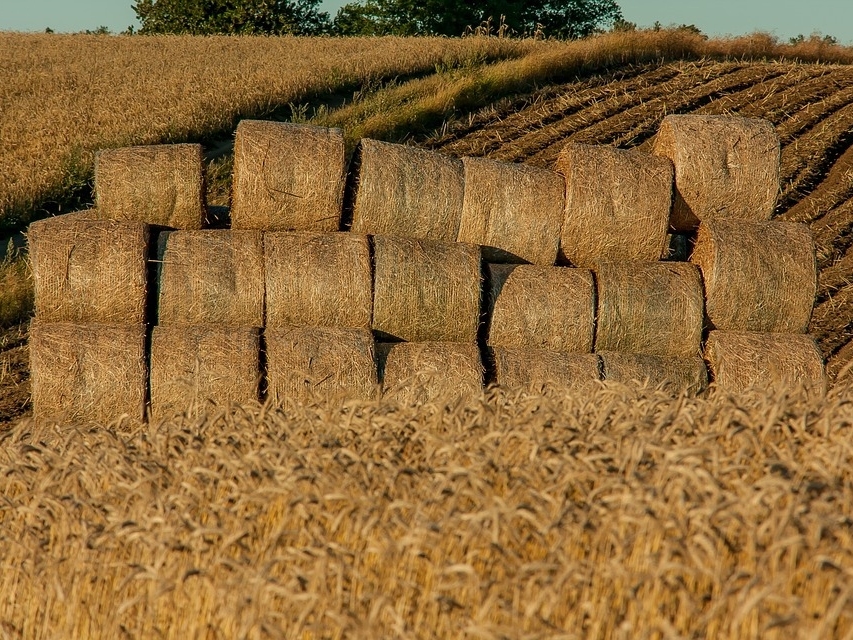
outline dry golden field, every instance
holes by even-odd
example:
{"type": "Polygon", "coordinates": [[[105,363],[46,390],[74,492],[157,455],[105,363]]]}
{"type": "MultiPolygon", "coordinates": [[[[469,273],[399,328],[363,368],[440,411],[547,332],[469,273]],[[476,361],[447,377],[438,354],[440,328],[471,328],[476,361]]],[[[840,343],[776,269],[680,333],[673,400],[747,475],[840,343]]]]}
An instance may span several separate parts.
{"type": "Polygon", "coordinates": [[[145,37],[16,34],[1,33],[0,44],[0,143],[4,150],[0,165],[0,226],[15,226],[32,215],[32,208],[62,195],[91,177],[94,153],[98,148],[197,139],[234,128],[239,117],[264,114],[282,106],[341,91],[351,91],[390,78],[435,71],[436,66],[453,67],[524,54],[536,48],[535,42],[479,38],[461,39],[397,38],[191,37],[169,36],[145,37]]]}
{"type": "Polygon", "coordinates": [[[282,37],[104,36],[0,33],[0,143],[5,151],[0,158],[0,232],[21,228],[46,206],[53,212],[58,204],[90,199],[94,152],[101,147],[230,138],[240,117],[261,117],[291,106],[347,102],[349,106],[328,122],[346,128],[348,136],[403,137],[415,127],[440,127],[443,120],[504,97],[553,81],[570,81],[593,72],[635,63],[698,58],[775,58],[846,63],[853,61],[853,50],[813,40],[791,47],[762,34],[726,40],[707,40],[688,31],[666,30],[605,34],[582,41],[566,42],[486,38],[310,38],[282,37]],[[402,87],[379,103],[359,99],[382,85],[419,74],[434,74],[424,86],[402,87]],[[482,66],[505,58],[520,58],[514,62],[482,66]]]}
{"type": "Polygon", "coordinates": [[[853,395],[840,389],[819,403],[787,395],[672,400],[658,394],[605,386],[587,398],[568,398],[559,406],[537,396],[498,392],[450,405],[402,406],[389,402],[274,408],[249,407],[214,414],[184,417],[136,429],[122,424],[89,428],[22,422],[0,438],[0,635],[9,638],[853,638],[853,395]]]}

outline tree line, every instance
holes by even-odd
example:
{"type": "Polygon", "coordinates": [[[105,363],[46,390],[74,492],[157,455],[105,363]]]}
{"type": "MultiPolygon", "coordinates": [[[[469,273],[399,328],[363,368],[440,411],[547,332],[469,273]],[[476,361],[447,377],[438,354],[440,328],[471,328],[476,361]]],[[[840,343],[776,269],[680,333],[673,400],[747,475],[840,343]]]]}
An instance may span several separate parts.
{"type": "Polygon", "coordinates": [[[320,9],[321,0],[136,0],[133,8],[141,24],[140,33],[315,35],[367,36],[374,35],[415,35],[460,36],[466,33],[487,31],[500,20],[501,35],[538,36],[561,38],[580,38],[623,22],[621,10],[615,0],[491,0],[483,1],[461,0],[360,0],[346,4],[333,16],[320,9]]]}

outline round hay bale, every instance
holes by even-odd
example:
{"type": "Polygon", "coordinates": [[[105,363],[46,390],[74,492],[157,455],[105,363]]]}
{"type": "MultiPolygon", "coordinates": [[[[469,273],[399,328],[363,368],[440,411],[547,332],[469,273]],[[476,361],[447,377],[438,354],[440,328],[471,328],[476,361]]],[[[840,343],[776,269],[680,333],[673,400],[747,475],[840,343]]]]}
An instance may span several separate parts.
{"type": "Polygon", "coordinates": [[[368,236],[351,233],[269,232],[264,235],[264,250],[266,293],[266,324],[267,328],[315,326],[344,327],[371,329],[373,295],[372,266],[368,236]]]}
{"type": "Polygon", "coordinates": [[[178,229],[201,229],[205,217],[204,182],[201,144],[168,144],[105,149],[98,152],[95,159],[95,196],[98,215],[106,219],[135,221],[178,229]]]}
{"type": "Polygon", "coordinates": [[[260,330],[255,327],[200,326],[155,326],[152,331],[150,384],[151,392],[151,414],[156,417],[210,403],[221,406],[231,403],[253,402],[259,400],[260,364],[260,330]]]}
{"type": "Polygon", "coordinates": [[[606,146],[595,146],[569,143],[561,152],[556,163],[556,170],[566,178],[565,210],[560,241],[560,260],[578,267],[592,267],[600,260],[658,261],[665,250],[672,194],[673,168],[668,160],[639,152],[622,150],[606,146]]]}
{"type": "Polygon", "coordinates": [[[595,270],[598,293],[598,319],[595,343],[595,352],[610,351],[691,358],[700,354],[704,308],[701,282],[698,269],[693,264],[672,262],[603,262],[595,270]]]}
{"type": "Polygon", "coordinates": [[[714,330],[710,332],[705,349],[705,357],[717,388],[734,393],[740,393],[749,389],[775,390],[781,387],[801,388],[812,395],[824,395],[827,384],[822,355],[812,337],[802,334],[765,333],[714,330]]]}
{"type": "Polygon", "coordinates": [[[675,229],[686,231],[695,229],[701,221],[716,219],[732,219],[762,221],[770,218],[774,210],[779,189],[780,155],[780,141],[772,124],[766,120],[717,115],[672,115],[664,118],[656,137],[653,153],[671,159],[675,172],[675,187],[670,225],[675,229]]]}
{"type": "Polygon", "coordinates": [[[362,399],[374,399],[379,390],[372,333],[366,329],[349,329],[328,327],[265,329],[267,361],[268,395],[279,403],[286,399],[302,402],[326,398],[351,397],[362,399]]]}
{"type": "Polygon", "coordinates": [[[520,388],[530,392],[558,398],[569,394],[588,394],[592,392],[600,379],[600,363],[598,354],[570,353],[562,353],[546,349],[537,349],[510,347],[494,347],[491,354],[494,361],[495,383],[501,387],[520,388]]]}
{"type": "Polygon", "coordinates": [[[358,171],[353,213],[352,231],[360,233],[393,235],[452,242],[457,240],[463,207],[464,189],[464,169],[460,160],[437,153],[408,146],[363,139],[356,152],[358,171]]]}
{"type": "Polygon", "coordinates": [[[704,391],[708,385],[707,365],[699,355],[685,358],[627,353],[601,352],[603,376],[605,381],[644,386],[665,391],[677,395],[683,394],[694,396],[704,391]]]}
{"type": "Polygon", "coordinates": [[[251,229],[275,231],[301,230],[322,232],[336,231],[340,228],[347,168],[344,138],[341,130],[300,124],[253,120],[242,120],[238,125],[235,138],[231,217],[232,229],[251,229]]]}
{"type": "Polygon", "coordinates": [[[433,241],[387,236],[375,236],[374,241],[374,258],[375,270],[373,328],[381,337],[416,342],[476,342],[479,323],[481,285],[480,252],[477,246],[462,243],[433,241]]]}
{"type": "Polygon", "coordinates": [[[146,328],[143,324],[121,325],[54,323],[35,321],[30,325],[29,342],[33,414],[39,418],[53,417],[105,424],[123,415],[138,421],[143,421],[147,391],[147,366],[145,354],[146,328]]]}
{"type": "Polygon", "coordinates": [[[420,404],[436,402],[452,402],[460,398],[482,392],[484,372],[479,348],[474,344],[465,344],[434,342],[418,343],[381,343],[376,345],[378,364],[384,396],[408,404],[420,404]]]}
{"type": "Polygon", "coordinates": [[[526,262],[539,265],[553,265],[556,261],[563,215],[565,191],[565,181],[559,174],[543,169],[525,165],[500,162],[483,158],[463,158],[464,174],[464,199],[457,241],[482,245],[483,257],[487,262],[504,263],[526,262]]]}
{"type": "Polygon", "coordinates": [[[595,289],[592,274],[589,270],[560,267],[543,267],[531,265],[501,265],[489,264],[487,268],[488,294],[487,303],[488,331],[487,344],[496,347],[523,347],[547,349],[565,352],[592,352],[596,310],[595,289]]]}
{"type": "Polygon", "coordinates": [[[148,225],[137,222],[123,222],[91,219],[92,212],[79,213],[45,219],[30,225],[28,233],[29,255],[33,274],[36,316],[43,322],[97,323],[104,324],[141,324],[146,322],[147,266],[150,234],[148,225]]]}
{"type": "Polygon", "coordinates": [[[728,330],[789,333],[804,333],[809,324],[817,288],[817,270],[815,246],[809,228],[802,224],[776,221],[753,223],[738,221],[715,220],[700,224],[691,261],[700,268],[704,282],[707,321],[711,328],[728,330]]]}
{"type": "Polygon", "coordinates": [[[216,324],[235,326],[263,326],[264,314],[264,272],[262,234],[256,231],[202,230],[166,232],[160,233],[157,241],[158,301],[158,324],[193,325],[216,324]]]}

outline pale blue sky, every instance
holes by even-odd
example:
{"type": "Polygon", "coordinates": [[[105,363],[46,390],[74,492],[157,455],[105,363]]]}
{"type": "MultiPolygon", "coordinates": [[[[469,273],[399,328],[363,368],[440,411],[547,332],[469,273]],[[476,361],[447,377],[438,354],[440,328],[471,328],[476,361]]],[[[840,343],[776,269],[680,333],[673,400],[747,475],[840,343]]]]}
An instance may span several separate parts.
{"type": "MultiPolygon", "coordinates": [[[[642,26],[651,26],[656,20],[664,24],[694,24],[710,35],[737,35],[759,30],[773,32],[783,40],[801,33],[807,35],[815,31],[836,36],[843,44],[853,44],[853,0],[619,0],[625,18],[642,26]]],[[[48,26],[59,32],[94,29],[102,24],[117,32],[136,22],[130,0],[0,0],[0,30],[42,31],[48,26]]],[[[344,3],[340,0],[324,0],[323,8],[333,14],[344,3]]]]}

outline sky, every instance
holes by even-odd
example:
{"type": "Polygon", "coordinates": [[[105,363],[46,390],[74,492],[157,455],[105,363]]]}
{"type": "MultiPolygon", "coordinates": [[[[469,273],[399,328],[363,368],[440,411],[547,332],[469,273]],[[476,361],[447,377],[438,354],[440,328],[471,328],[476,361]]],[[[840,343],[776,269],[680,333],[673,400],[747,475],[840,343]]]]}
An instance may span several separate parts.
{"type": "MultiPolygon", "coordinates": [[[[773,33],[783,40],[800,34],[807,35],[816,32],[835,36],[842,44],[853,45],[853,0],[617,0],[622,9],[625,19],[644,27],[652,26],[657,21],[664,25],[673,24],[694,24],[710,36],[739,35],[759,30],[773,33]]],[[[113,32],[123,31],[130,25],[138,26],[132,7],[132,0],[0,0],[0,30],[44,31],[48,26],[57,32],[74,32],[106,26],[113,32]]],[[[334,14],[344,2],[340,0],[323,0],[322,8],[334,14]]]]}

